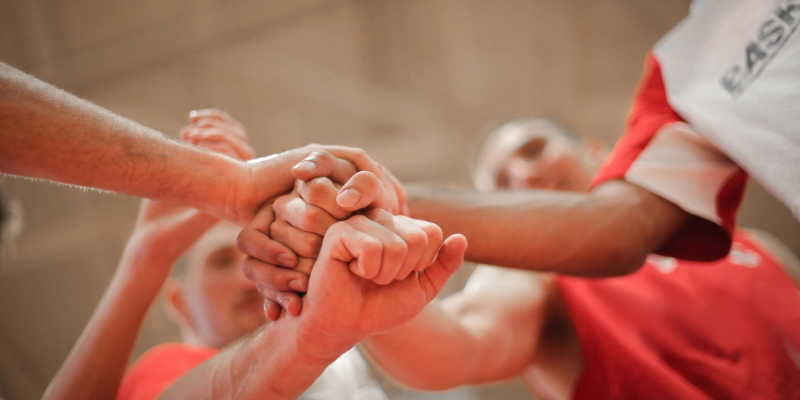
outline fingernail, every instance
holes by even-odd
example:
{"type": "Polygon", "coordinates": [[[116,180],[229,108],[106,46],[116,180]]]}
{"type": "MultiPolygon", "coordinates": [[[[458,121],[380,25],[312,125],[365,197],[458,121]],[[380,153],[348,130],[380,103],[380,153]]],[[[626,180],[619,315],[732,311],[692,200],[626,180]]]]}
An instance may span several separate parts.
{"type": "Polygon", "coordinates": [[[301,281],[297,279],[293,280],[291,280],[288,284],[289,288],[296,292],[304,292],[306,291],[304,287],[303,286],[301,281]]]}
{"type": "Polygon", "coordinates": [[[282,253],[277,256],[277,260],[282,266],[291,268],[295,266],[295,260],[293,256],[291,254],[287,253],[282,253]]]}
{"type": "Polygon", "coordinates": [[[287,307],[289,300],[288,296],[278,296],[278,302],[285,308],[287,307]]]}
{"type": "Polygon", "coordinates": [[[308,160],[303,160],[295,166],[295,169],[306,172],[310,172],[314,171],[317,167],[316,163],[312,161],[308,160]]]}
{"type": "Polygon", "coordinates": [[[350,188],[342,192],[337,196],[337,201],[343,206],[355,206],[360,199],[361,193],[354,189],[350,188]]]}

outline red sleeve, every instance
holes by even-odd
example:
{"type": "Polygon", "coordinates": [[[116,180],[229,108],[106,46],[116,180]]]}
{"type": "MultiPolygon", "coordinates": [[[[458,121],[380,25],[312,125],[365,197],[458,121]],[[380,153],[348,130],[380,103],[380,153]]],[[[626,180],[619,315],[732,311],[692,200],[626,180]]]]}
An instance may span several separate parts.
{"type": "Polygon", "coordinates": [[[725,256],[729,250],[736,217],[746,186],[747,174],[736,166],[729,175],[709,177],[709,172],[726,161],[702,159],[717,151],[721,158],[727,158],[698,135],[694,143],[685,131],[678,135],[672,130],[675,125],[682,125],[686,131],[691,127],[670,106],[659,62],[649,53],[645,63],[645,71],[634,98],[628,119],[626,132],[616,145],[610,157],[604,162],[593,181],[592,188],[610,180],[625,180],[642,187],[677,205],[692,215],[691,220],[655,252],[663,255],[698,261],[712,261],[725,256]],[[648,174],[661,174],[650,179],[637,168],[645,162],[650,162],[650,166],[658,164],[657,173],[652,167],[648,174]],[[706,214],[698,213],[698,209],[707,210],[706,214]],[[693,170],[692,164],[701,166],[693,170]]]}
{"type": "Polygon", "coordinates": [[[685,121],[668,104],[666,91],[659,63],[649,52],[645,61],[645,70],[636,91],[626,124],[626,132],[616,144],[610,156],[605,161],[594,178],[591,186],[594,187],[608,180],[624,179],[625,174],[633,163],[654,137],[661,127],[669,123],[685,121]]]}
{"type": "Polygon", "coordinates": [[[124,376],[116,400],[152,400],[157,398],[168,386],[181,377],[216,354],[218,350],[211,348],[186,346],[188,345],[172,343],[158,346],[144,353],[124,376]]]}

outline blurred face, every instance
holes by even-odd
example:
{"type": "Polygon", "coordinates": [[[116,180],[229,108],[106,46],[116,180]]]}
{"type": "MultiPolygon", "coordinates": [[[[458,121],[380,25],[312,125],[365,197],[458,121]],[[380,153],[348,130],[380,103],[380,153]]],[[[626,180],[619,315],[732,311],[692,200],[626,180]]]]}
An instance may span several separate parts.
{"type": "Polygon", "coordinates": [[[256,289],[255,285],[243,275],[241,266],[245,256],[237,250],[235,243],[239,228],[231,224],[221,223],[213,228],[201,238],[189,252],[186,259],[186,275],[182,284],[187,312],[195,335],[204,345],[220,348],[250,333],[267,322],[264,310],[264,298],[256,289]]]}
{"type": "Polygon", "coordinates": [[[497,187],[515,190],[534,189],[541,189],[571,191],[584,191],[588,190],[592,177],[592,172],[587,163],[586,157],[580,145],[561,135],[537,135],[509,156],[500,169],[497,178],[497,187]]]}

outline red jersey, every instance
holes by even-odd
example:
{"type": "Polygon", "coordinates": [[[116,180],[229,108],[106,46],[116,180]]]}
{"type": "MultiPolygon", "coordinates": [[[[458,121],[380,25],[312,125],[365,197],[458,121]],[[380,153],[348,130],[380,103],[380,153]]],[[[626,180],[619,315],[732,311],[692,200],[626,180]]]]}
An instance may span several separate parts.
{"type": "Polygon", "coordinates": [[[692,215],[692,219],[664,245],[655,251],[659,254],[700,261],[712,261],[725,256],[729,250],[736,217],[746,186],[747,174],[725,155],[704,138],[697,134],[669,104],[660,66],[656,59],[648,54],[644,74],[637,90],[627,122],[627,130],[601,167],[593,182],[592,187],[609,180],[618,179],[636,184],[677,205],[692,215]]]}
{"type": "Polygon", "coordinates": [[[219,352],[217,349],[199,346],[192,346],[176,343],[170,343],[157,346],[144,353],[124,376],[116,400],[154,400],[169,386],[178,379],[219,352]]]}
{"type": "Polygon", "coordinates": [[[705,264],[652,255],[638,272],[628,276],[604,279],[586,279],[562,276],[557,278],[557,285],[566,302],[581,344],[585,366],[574,393],[576,399],[800,399],[800,290],[771,255],[760,248],[742,234],[737,234],[730,255],[723,260],[705,264]]]}

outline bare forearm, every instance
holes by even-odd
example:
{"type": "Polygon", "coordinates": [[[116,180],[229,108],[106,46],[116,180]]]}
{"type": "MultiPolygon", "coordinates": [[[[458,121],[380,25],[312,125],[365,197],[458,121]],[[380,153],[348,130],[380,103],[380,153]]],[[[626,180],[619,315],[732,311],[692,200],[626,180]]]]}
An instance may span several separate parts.
{"type": "Polygon", "coordinates": [[[362,348],[376,364],[390,376],[399,382],[413,388],[423,390],[442,390],[473,383],[476,370],[480,361],[479,339],[450,315],[443,312],[437,303],[431,303],[413,320],[385,334],[371,336],[361,343],[362,348]]]}
{"type": "Polygon", "coordinates": [[[535,357],[542,328],[549,317],[548,305],[552,289],[552,280],[547,276],[502,268],[480,266],[473,274],[464,291],[456,293],[438,302],[429,304],[423,312],[410,322],[386,334],[367,338],[362,346],[387,373],[404,384],[420,389],[439,390],[470,384],[480,384],[518,376],[535,357]]]}
{"type": "MultiPolygon", "coordinates": [[[[155,299],[166,276],[166,272],[159,276],[147,276],[131,274],[120,269],[114,277],[89,323],[66,360],[50,384],[43,398],[49,400],[88,399],[112,399],[116,397],[120,382],[128,363],[146,314],[155,299]]],[[[163,267],[164,272],[170,270],[163,267]]]]}
{"type": "Polygon", "coordinates": [[[446,235],[457,232],[465,235],[470,243],[466,256],[469,260],[489,264],[530,270],[549,271],[586,276],[611,276],[629,273],[641,266],[646,255],[656,249],[686,221],[687,214],[672,204],[638,187],[622,182],[609,182],[589,194],[542,191],[480,193],[475,192],[417,187],[408,188],[411,217],[432,221],[439,225],[446,235]]]}
{"type": "Polygon", "coordinates": [[[307,340],[307,333],[303,332],[297,319],[284,317],[254,335],[239,342],[185,375],[162,394],[158,399],[210,399],[221,400],[272,399],[277,400],[297,398],[319,377],[327,366],[356,343],[323,343],[316,340],[307,340]]]}
{"type": "Polygon", "coordinates": [[[234,177],[242,172],[244,163],[171,140],[158,132],[126,119],[0,63],[0,172],[50,180],[152,198],[197,207],[218,215],[234,177]]]}

